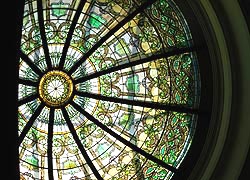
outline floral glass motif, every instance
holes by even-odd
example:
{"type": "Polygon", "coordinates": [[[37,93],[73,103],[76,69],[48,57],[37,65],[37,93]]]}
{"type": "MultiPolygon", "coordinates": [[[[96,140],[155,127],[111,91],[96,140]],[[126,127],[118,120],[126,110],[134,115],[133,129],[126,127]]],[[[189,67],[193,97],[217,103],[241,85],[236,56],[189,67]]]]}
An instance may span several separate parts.
{"type": "Polygon", "coordinates": [[[178,169],[189,149],[196,129],[197,111],[199,107],[200,89],[200,83],[198,62],[193,47],[192,37],[185,19],[174,0],[154,0],[150,1],[128,0],[25,0],[19,66],[18,107],[20,172],[21,180],[43,180],[50,179],[67,180],[94,179],[115,180],[140,179],[144,180],[171,179],[178,169]]]}

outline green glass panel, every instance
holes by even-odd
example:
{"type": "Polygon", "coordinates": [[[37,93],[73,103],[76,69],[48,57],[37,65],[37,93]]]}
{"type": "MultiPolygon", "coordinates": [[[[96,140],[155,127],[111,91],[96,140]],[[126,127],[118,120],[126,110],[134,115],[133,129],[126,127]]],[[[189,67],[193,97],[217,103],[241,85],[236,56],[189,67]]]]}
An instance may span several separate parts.
{"type": "Polygon", "coordinates": [[[91,15],[90,13],[89,23],[91,26],[95,28],[99,28],[106,23],[106,20],[103,18],[101,18],[103,17],[97,14],[93,13],[91,15]]]}
{"type": "Polygon", "coordinates": [[[131,76],[127,78],[126,85],[127,88],[129,92],[134,92],[136,93],[140,91],[140,87],[139,76],[137,75],[133,76],[131,76]]]}
{"type": "Polygon", "coordinates": [[[33,155],[29,156],[27,156],[25,160],[27,160],[25,161],[29,163],[34,167],[32,168],[37,169],[39,164],[39,160],[33,155]]]}
{"type": "Polygon", "coordinates": [[[52,15],[58,17],[58,18],[62,16],[65,16],[68,10],[66,9],[70,6],[68,5],[70,4],[64,3],[61,1],[57,3],[51,3],[52,11],[52,15]]]}

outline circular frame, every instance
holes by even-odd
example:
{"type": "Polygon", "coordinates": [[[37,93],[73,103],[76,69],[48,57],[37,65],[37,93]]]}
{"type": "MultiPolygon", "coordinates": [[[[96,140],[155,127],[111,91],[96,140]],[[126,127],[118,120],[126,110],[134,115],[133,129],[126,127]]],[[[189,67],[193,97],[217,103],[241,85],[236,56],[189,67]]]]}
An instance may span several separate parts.
{"type": "Polygon", "coordinates": [[[70,99],[72,95],[74,85],[70,77],[65,72],[56,70],[52,70],[52,71],[47,72],[41,79],[39,83],[39,95],[42,101],[43,101],[49,106],[55,107],[59,107],[67,103],[70,99]]]}

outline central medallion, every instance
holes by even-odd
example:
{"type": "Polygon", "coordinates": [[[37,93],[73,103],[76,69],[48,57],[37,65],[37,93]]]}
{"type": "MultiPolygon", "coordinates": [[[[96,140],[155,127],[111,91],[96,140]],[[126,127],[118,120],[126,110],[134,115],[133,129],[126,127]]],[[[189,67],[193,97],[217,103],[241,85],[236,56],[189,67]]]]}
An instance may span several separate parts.
{"type": "Polygon", "coordinates": [[[39,94],[41,98],[47,105],[55,107],[59,107],[59,106],[63,105],[68,102],[68,101],[71,97],[73,90],[73,83],[70,77],[65,73],[61,71],[56,70],[46,73],[41,79],[39,85],[39,94]]]}

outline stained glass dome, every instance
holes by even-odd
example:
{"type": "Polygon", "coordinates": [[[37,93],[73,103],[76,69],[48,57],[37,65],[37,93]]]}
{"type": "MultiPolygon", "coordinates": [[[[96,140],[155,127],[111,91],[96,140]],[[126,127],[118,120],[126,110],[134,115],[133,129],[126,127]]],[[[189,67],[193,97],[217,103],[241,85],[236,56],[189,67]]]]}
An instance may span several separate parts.
{"type": "Polygon", "coordinates": [[[19,65],[18,110],[20,176],[22,180],[53,180],[81,180],[85,179],[92,180],[98,179],[111,180],[132,180],[171,179],[178,170],[191,146],[196,128],[200,97],[200,78],[198,62],[189,27],[185,19],[174,0],[114,0],[26,0],[24,10],[19,65]]]}

